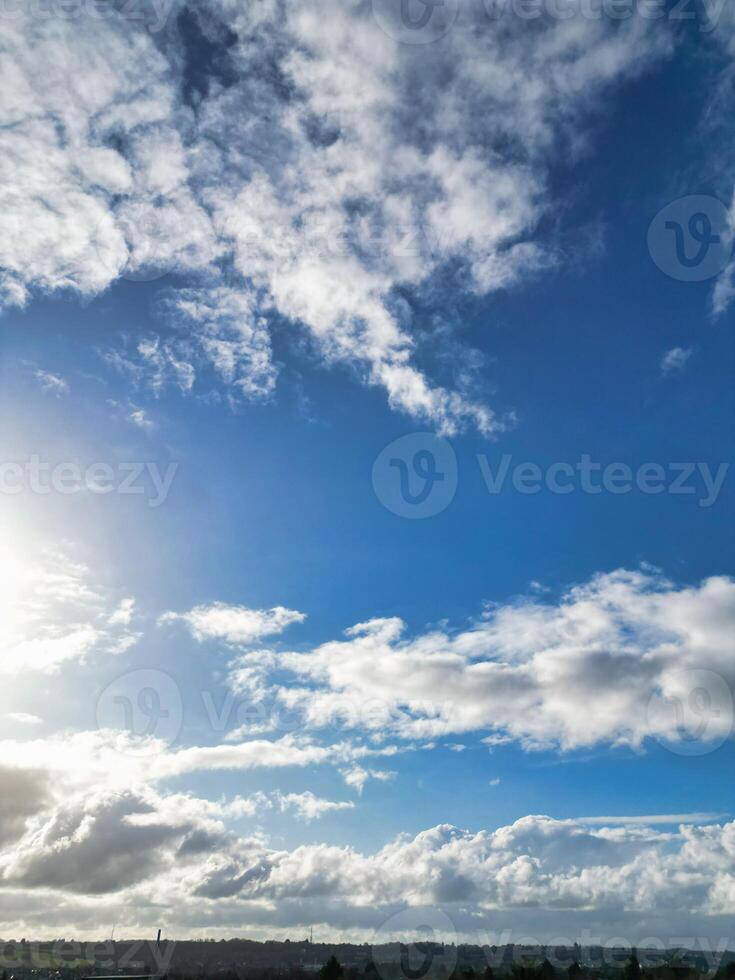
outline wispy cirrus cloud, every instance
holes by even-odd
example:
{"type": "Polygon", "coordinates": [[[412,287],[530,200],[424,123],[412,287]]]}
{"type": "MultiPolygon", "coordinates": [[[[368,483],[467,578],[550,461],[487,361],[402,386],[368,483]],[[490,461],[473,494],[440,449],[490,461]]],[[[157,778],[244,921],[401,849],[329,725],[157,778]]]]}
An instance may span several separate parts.
{"type": "Polygon", "coordinates": [[[576,817],[573,822],[593,826],[614,826],[618,825],[631,826],[639,825],[646,826],[674,826],[690,824],[701,824],[724,820],[729,814],[710,812],[693,812],[689,813],[634,815],[605,816],[576,817]]]}
{"type": "Polygon", "coordinates": [[[34,726],[42,723],[42,719],[36,715],[26,712],[11,712],[6,715],[10,720],[22,725],[34,726]]]}

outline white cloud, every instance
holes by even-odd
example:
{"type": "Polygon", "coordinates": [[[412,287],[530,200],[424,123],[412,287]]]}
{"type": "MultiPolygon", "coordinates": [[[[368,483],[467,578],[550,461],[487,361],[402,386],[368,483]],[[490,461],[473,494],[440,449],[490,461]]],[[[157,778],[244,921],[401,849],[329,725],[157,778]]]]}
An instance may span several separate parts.
{"type": "Polygon", "coordinates": [[[693,348],[675,347],[665,352],[662,358],[660,366],[662,375],[679,374],[683,373],[686,368],[691,357],[694,352],[693,348]]]}
{"type": "Polygon", "coordinates": [[[312,792],[308,790],[300,793],[284,793],[277,791],[270,794],[258,792],[247,798],[239,798],[222,805],[220,811],[224,817],[254,817],[264,810],[272,810],[275,806],[282,812],[292,812],[297,820],[308,822],[322,818],[325,813],[353,809],[355,804],[350,801],[333,801],[318,797],[312,792]]]}
{"type": "Polygon", "coordinates": [[[303,622],[306,614],[280,606],[269,609],[253,609],[242,606],[217,602],[210,605],[200,605],[185,613],[179,614],[172,612],[164,614],[159,621],[164,624],[179,621],[185,624],[194,638],[200,642],[212,639],[221,640],[231,645],[248,644],[265,636],[281,633],[291,624],[303,622]]]}
{"type": "Polygon", "coordinates": [[[355,804],[350,801],[332,801],[316,797],[310,790],[300,793],[275,794],[279,807],[282,811],[293,810],[298,819],[309,822],[319,818],[328,812],[339,811],[353,809],[355,804]]]}
{"type": "Polygon", "coordinates": [[[109,625],[119,625],[126,626],[130,624],[134,615],[135,609],[135,601],[133,597],[128,597],[121,600],[118,606],[108,620],[109,625]]]}
{"type": "Polygon", "coordinates": [[[54,915],[66,915],[70,927],[75,921],[74,897],[98,896],[97,914],[114,901],[121,928],[135,921],[136,910],[152,901],[168,909],[169,930],[184,934],[192,923],[238,923],[260,931],[296,923],[318,922],[332,937],[369,935],[391,913],[406,906],[442,908],[457,924],[458,935],[497,928],[510,913],[517,930],[544,911],[547,931],[564,921],[570,930],[589,921],[590,913],[599,912],[615,921],[649,918],[651,908],[672,926],[683,915],[696,916],[700,928],[707,930],[707,918],[732,913],[732,891],[735,880],[735,824],[687,825],[666,833],[639,823],[597,828],[574,821],[531,815],[492,831],[469,832],[444,824],[412,836],[403,835],[372,854],[320,843],[275,850],[261,835],[237,836],[227,829],[227,817],[242,801],[215,803],[179,793],[163,796],[147,788],[111,793],[105,789],[49,803],[43,780],[19,786],[14,798],[24,805],[12,811],[5,800],[6,849],[0,853],[0,897],[8,888],[21,909],[23,896],[41,892],[54,915]],[[58,894],[66,897],[63,906],[52,902],[58,894]]]}
{"type": "Polygon", "coordinates": [[[32,725],[34,726],[42,723],[42,719],[33,714],[25,712],[11,712],[6,715],[7,718],[19,724],[26,725],[32,725]]]}
{"type": "Polygon", "coordinates": [[[36,371],[34,376],[43,390],[54,395],[59,396],[63,394],[67,394],[69,390],[69,386],[65,379],[58,375],[40,369],[36,371]]]}
{"type": "Polygon", "coordinates": [[[354,765],[346,769],[342,770],[342,775],[346,784],[361,794],[366,783],[372,779],[379,781],[386,782],[393,780],[398,774],[394,771],[366,768],[358,765],[354,765]]]}
{"type": "MultiPolygon", "coordinates": [[[[0,756],[13,762],[2,780],[9,790],[0,804],[0,920],[5,928],[18,913],[1,913],[4,896],[11,893],[17,910],[31,893],[43,893],[48,906],[70,926],[83,929],[85,902],[92,896],[116,906],[118,922],[134,924],[138,909],[155,898],[184,933],[203,921],[269,931],[319,921],[335,936],[367,933],[398,907],[432,905],[457,917],[458,929],[495,928],[504,915],[529,924],[584,922],[592,912],[608,924],[637,921],[645,910],[655,908],[662,922],[696,921],[701,928],[732,912],[735,892],[735,825],[707,812],[620,816],[587,816],[567,821],[532,815],[501,828],[470,833],[447,825],[400,838],[372,854],[326,844],[274,848],[262,832],[238,836],[232,823],[276,810],[306,822],[354,808],[354,802],[323,799],[310,790],[275,790],[214,802],[163,790],[169,779],[203,771],[307,770],[318,765],[334,767],[358,794],[369,780],[391,781],[396,774],[375,765],[421,743],[386,744],[386,732],[406,737],[432,730],[488,731],[491,742],[515,737],[529,747],[557,742],[566,747],[610,740],[636,745],[649,734],[677,738],[672,723],[646,710],[651,693],[682,697],[681,670],[710,670],[730,685],[735,583],[721,578],[679,589],[653,572],[615,572],[573,588],[557,603],[535,598],[489,609],[482,619],[461,633],[435,629],[408,640],[400,619],[375,620],[353,627],[345,638],[302,653],[255,651],[238,659],[259,658],[265,689],[323,719],[326,709],[366,729],[371,739],[321,742],[305,733],[223,744],[170,747],[155,738],[105,730],[1,742],[0,756]],[[295,688],[274,686],[270,671],[294,676],[295,688]],[[345,700],[353,699],[366,712],[350,715],[345,700]]],[[[131,598],[113,603],[89,587],[79,566],[44,580],[35,609],[46,608],[52,595],[83,610],[96,609],[96,630],[127,629],[135,613],[131,598]]],[[[202,620],[202,633],[238,645],[259,629],[288,624],[268,609],[264,618],[202,620]]]]}
{"type": "Polygon", "coordinates": [[[332,744],[319,744],[305,737],[287,735],[275,740],[255,739],[241,743],[210,746],[195,746],[181,749],[159,757],[149,764],[148,774],[150,779],[161,779],[203,770],[240,770],[289,767],[303,767],[319,764],[337,764],[381,754],[381,750],[345,741],[332,744]]]}
{"type": "MultiPolygon", "coordinates": [[[[320,765],[355,768],[364,760],[395,755],[400,749],[390,745],[375,746],[348,740],[321,743],[304,735],[286,735],[276,739],[254,739],[233,744],[193,745],[172,749],[160,738],[153,736],[134,736],[123,730],[101,729],[96,731],[66,732],[46,738],[0,741],[0,750],[22,768],[42,768],[52,772],[59,791],[94,786],[107,786],[116,790],[133,785],[154,784],[167,779],[206,770],[227,771],[244,771],[265,769],[298,768],[320,765]]],[[[379,774],[371,770],[373,778],[390,778],[393,774],[379,774]]]]}
{"type": "Polygon", "coordinates": [[[488,434],[504,425],[468,382],[452,390],[432,380],[415,355],[421,336],[412,325],[411,296],[456,269],[455,288],[481,294],[508,287],[555,261],[554,247],[536,231],[551,203],[546,180],[551,166],[585,149],[584,120],[609,86],[643,70],[672,46],[663,22],[542,18],[531,32],[520,17],[490,22],[480,6],[463,5],[461,25],[427,49],[397,43],[382,30],[364,3],[328,0],[318,13],[295,0],[246,8],[221,0],[211,0],[190,13],[211,38],[230,32],[235,44],[221,56],[233,68],[227,81],[214,79],[193,105],[182,100],[186,57],[173,17],[159,35],[121,13],[102,18],[35,17],[29,4],[2,23],[4,101],[0,132],[0,294],[6,303],[24,304],[30,292],[68,289],[95,296],[121,277],[146,280],[170,271],[186,275],[190,288],[167,295],[173,333],[134,342],[132,350],[107,355],[116,365],[157,389],[172,382],[186,393],[213,374],[231,398],[264,398],[272,393],[278,371],[271,352],[271,324],[280,316],[305,333],[323,363],[348,365],[365,384],[382,387],[393,407],[450,432],[468,423],[488,434]]]}
{"type": "Polygon", "coordinates": [[[148,410],[137,405],[130,401],[120,402],[114,399],[108,399],[107,403],[114,412],[115,417],[123,420],[145,431],[151,431],[156,428],[156,424],[149,414],[148,410]]]}
{"type": "Polygon", "coordinates": [[[249,666],[249,679],[261,695],[279,699],[292,711],[302,711],[306,727],[337,725],[373,733],[377,737],[429,738],[482,731],[490,741],[516,739],[529,749],[557,745],[565,750],[602,743],[637,746],[652,737],[683,745],[691,728],[702,743],[723,741],[732,734],[734,677],[730,640],[735,624],[735,582],[726,577],[712,577],[698,586],[679,588],[653,571],[599,574],[585,584],[573,587],[555,604],[534,598],[494,607],[469,629],[455,634],[440,628],[407,639],[400,619],[379,619],[347,629],[345,637],[303,652],[258,652],[249,666]],[[693,691],[706,693],[710,709],[701,718],[692,706],[693,691]]]}
{"type": "Polygon", "coordinates": [[[85,565],[73,560],[65,551],[49,549],[39,553],[22,555],[8,548],[0,561],[0,674],[18,674],[30,671],[49,673],[57,671],[65,663],[82,661],[97,653],[112,655],[124,651],[137,641],[137,635],[129,630],[134,601],[128,598],[116,607],[110,595],[92,585],[92,573],[85,565]]]}
{"type": "Polygon", "coordinates": [[[153,423],[149,418],[144,409],[138,408],[133,408],[128,417],[129,421],[140,428],[147,429],[153,428],[153,423]]]}

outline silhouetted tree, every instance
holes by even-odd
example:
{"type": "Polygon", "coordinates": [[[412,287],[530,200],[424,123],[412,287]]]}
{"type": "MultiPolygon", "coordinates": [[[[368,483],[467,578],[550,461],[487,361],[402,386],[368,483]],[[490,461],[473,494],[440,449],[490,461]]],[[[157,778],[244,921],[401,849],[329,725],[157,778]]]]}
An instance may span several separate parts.
{"type": "Polygon", "coordinates": [[[624,980],[641,980],[642,972],[635,949],[633,949],[630,958],[625,965],[623,972],[624,980]]]}
{"type": "Polygon", "coordinates": [[[570,964],[570,965],[567,971],[568,980],[580,980],[582,973],[582,969],[576,959],[570,964]]]}
{"type": "Polygon", "coordinates": [[[539,974],[540,980],[555,980],[555,970],[548,958],[544,958],[539,968],[539,974]]]}
{"type": "Polygon", "coordinates": [[[484,971],[483,976],[483,980],[494,980],[494,972],[491,966],[487,965],[484,971]]]}
{"type": "Polygon", "coordinates": [[[514,980],[538,980],[538,971],[536,967],[530,963],[525,957],[518,961],[513,961],[511,968],[511,975],[514,980]]]}
{"type": "Polygon", "coordinates": [[[340,980],[343,974],[343,968],[334,955],[332,955],[322,967],[319,973],[320,980],[340,980]]]}

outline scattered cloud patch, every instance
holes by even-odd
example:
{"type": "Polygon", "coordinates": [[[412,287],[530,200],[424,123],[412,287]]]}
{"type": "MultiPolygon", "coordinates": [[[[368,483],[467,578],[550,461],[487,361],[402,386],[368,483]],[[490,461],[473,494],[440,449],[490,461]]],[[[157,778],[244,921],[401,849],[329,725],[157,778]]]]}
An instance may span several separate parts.
{"type": "Polygon", "coordinates": [[[42,719],[36,715],[24,712],[12,712],[5,715],[8,719],[22,725],[34,726],[42,723],[42,719]]]}
{"type": "Polygon", "coordinates": [[[660,369],[663,376],[668,376],[672,374],[683,374],[694,351],[693,348],[674,347],[666,352],[663,356],[660,365],[660,369]]]}
{"type": "Polygon", "coordinates": [[[44,392],[58,396],[68,394],[69,390],[68,382],[62,376],[40,369],[35,372],[34,377],[44,392]]]}
{"type": "Polygon", "coordinates": [[[358,765],[354,765],[349,768],[342,770],[342,775],[346,784],[361,794],[367,782],[372,779],[383,782],[389,782],[396,778],[397,773],[393,771],[372,769],[363,767],[358,765]]]}
{"type": "Polygon", "coordinates": [[[306,617],[303,613],[280,606],[269,609],[253,609],[243,606],[216,602],[212,604],[196,606],[188,612],[179,614],[172,612],[165,613],[158,621],[163,624],[178,622],[183,622],[198,642],[215,639],[231,645],[249,644],[265,636],[281,633],[290,625],[304,621],[306,617]]]}
{"type": "Polygon", "coordinates": [[[157,392],[170,383],[185,393],[213,379],[229,400],[269,398],[279,372],[271,351],[274,325],[283,321],[308,340],[309,350],[324,366],[344,365],[361,383],[382,389],[392,407],[449,434],[469,425],[488,435],[505,427],[507,413],[493,412],[465,371],[448,387],[416,352],[425,339],[414,323],[414,298],[447,275],[455,291],[481,296],[522,283],[557,262],[554,244],[539,229],[551,206],[548,172],[584,148],[584,124],[608,90],[670,54],[673,41],[665,26],[640,17],[561,20],[544,14],[530,32],[522,18],[506,18],[500,31],[479,7],[464,6],[465,28],[450,32],[427,58],[423,48],[398,43],[377,24],[369,5],[329,0],[318,15],[296,0],[247,10],[220,0],[180,6],[211,35],[231,36],[232,77],[199,93],[195,113],[186,98],[184,42],[172,16],[153,34],[144,24],[113,10],[108,18],[38,18],[25,6],[3,25],[4,65],[0,168],[0,299],[21,307],[35,294],[66,290],[94,297],[121,279],[151,281],[173,272],[188,277],[183,291],[167,283],[162,309],[174,333],[134,340],[131,350],[108,353],[111,362],[157,392]]]}
{"type": "Polygon", "coordinates": [[[348,810],[355,808],[354,802],[348,801],[332,801],[316,797],[310,790],[302,793],[295,793],[277,794],[276,798],[279,808],[283,811],[293,810],[296,818],[308,822],[318,819],[328,812],[348,810]]]}

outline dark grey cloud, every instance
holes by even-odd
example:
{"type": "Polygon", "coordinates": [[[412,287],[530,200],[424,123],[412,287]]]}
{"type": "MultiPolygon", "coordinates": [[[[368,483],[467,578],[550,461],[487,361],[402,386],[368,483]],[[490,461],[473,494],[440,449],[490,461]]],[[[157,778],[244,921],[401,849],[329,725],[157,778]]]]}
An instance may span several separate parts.
{"type": "Polygon", "coordinates": [[[49,787],[49,775],[42,770],[24,769],[3,765],[0,768],[0,848],[21,837],[25,830],[28,819],[43,810],[50,798],[49,787]]]}

